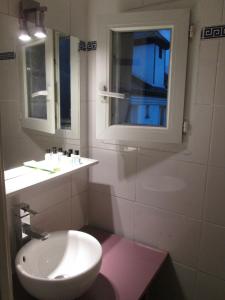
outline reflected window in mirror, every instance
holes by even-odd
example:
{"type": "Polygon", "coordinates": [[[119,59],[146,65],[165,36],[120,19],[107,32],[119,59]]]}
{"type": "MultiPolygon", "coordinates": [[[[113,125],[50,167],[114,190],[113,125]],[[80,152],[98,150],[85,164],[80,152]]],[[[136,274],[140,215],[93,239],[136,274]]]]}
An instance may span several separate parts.
{"type": "Polygon", "coordinates": [[[23,110],[22,127],[31,129],[54,134],[55,132],[55,106],[54,83],[54,62],[53,39],[53,35],[52,30],[48,29],[47,32],[47,38],[40,40],[33,40],[27,43],[23,43],[20,48],[21,58],[21,63],[22,71],[21,69],[23,92],[23,110]]]}
{"type": "Polygon", "coordinates": [[[60,111],[60,128],[63,129],[71,129],[71,81],[70,58],[70,36],[62,35],[64,34],[59,34],[58,41],[58,57],[55,59],[58,59],[58,74],[59,78],[58,79],[59,83],[58,88],[58,94],[60,99],[60,103],[59,107],[60,111]]]}
{"type": "Polygon", "coordinates": [[[46,43],[42,42],[35,45],[29,46],[25,49],[26,61],[26,83],[27,87],[28,109],[28,116],[32,118],[47,119],[47,108],[46,103],[47,99],[46,82],[45,57],[45,44],[46,43]]]}
{"type": "Polygon", "coordinates": [[[21,54],[23,81],[23,127],[74,139],[80,139],[80,64],[79,39],[60,32],[56,32],[49,29],[47,31],[47,38],[40,41],[33,41],[21,45],[21,54]]]}
{"type": "Polygon", "coordinates": [[[60,32],[55,32],[55,63],[56,85],[56,92],[57,114],[57,124],[58,134],[64,136],[66,135],[71,138],[79,138],[79,130],[80,108],[80,63],[79,40],[78,38],[71,36],[65,34],[60,32]]]}

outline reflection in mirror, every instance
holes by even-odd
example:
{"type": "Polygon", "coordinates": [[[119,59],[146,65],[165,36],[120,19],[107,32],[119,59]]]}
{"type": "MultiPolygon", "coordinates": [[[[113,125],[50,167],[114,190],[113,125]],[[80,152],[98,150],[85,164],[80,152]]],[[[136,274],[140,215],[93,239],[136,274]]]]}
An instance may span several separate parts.
{"type": "Polygon", "coordinates": [[[60,104],[58,110],[59,108],[59,129],[71,129],[71,80],[70,57],[70,36],[60,33],[56,33],[55,37],[56,39],[55,47],[56,59],[56,80],[59,84],[57,86],[57,96],[60,104]]]}
{"type": "Polygon", "coordinates": [[[79,43],[79,39],[75,37],[69,36],[63,33],[59,32],[55,32],[55,66],[56,82],[57,116],[57,128],[59,131],[58,133],[64,136],[72,137],[74,138],[79,137],[79,115],[80,105],[79,107],[80,99],[80,62],[79,43]]]}
{"type": "Polygon", "coordinates": [[[26,74],[27,97],[28,99],[28,115],[30,118],[34,118],[47,119],[47,107],[46,103],[47,99],[46,82],[45,56],[45,44],[43,41],[32,45],[25,48],[26,74]]]}
{"type": "Polygon", "coordinates": [[[60,48],[55,48],[57,45],[54,31],[47,29],[47,38],[39,41],[35,39],[28,43],[22,43],[18,39],[18,19],[13,17],[0,14],[0,52],[2,57],[4,53],[11,53],[16,54],[4,59],[0,60],[0,108],[2,128],[2,134],[4,158],[4,169],[10,169],[22,165],[24,161],[35,160],[43,160],[46,149],[54,147],[61,147],[66,150],[71,149],[79,149],[80,145],[80,136],[79,132],[80,128],[80,62],[79,39],[62,33],[56,33],[61,36],[60,43],[60,48]],[[41,122],[46,122],[49,115],[54,119],[54,134],[48,134],[41,122]],[[34,127],[30,126],[31,130],[24,126],[22,119],[23,106],[25,99],[27,103],[26,108],[27,119],[29,124],[34,120],[36,121],[34,127]],[[56,110],[57,114],[49,110],[49,98],[53,95],[53,105],[56,110]],[[58,116],[58,108],[60,104],[60,118],[55,122],[58,116]],[[56,53],[60,54],[60,59],[56,57],[56,53]],[[58,64],[54,65],[58,59],[58,64]],[[23,55],[24,67],[22,62],[23,55]]]}

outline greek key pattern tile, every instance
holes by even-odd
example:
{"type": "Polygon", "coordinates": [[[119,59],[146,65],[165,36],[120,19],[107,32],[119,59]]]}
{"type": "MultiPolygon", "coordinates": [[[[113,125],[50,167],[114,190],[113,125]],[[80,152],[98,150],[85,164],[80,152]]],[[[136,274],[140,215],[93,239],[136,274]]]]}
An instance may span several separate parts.
{"type": "Polygon", "coordinates": [[[225,37],[225,25],[216,25],[218,26],[214,26],[204,27],[201,32],[201,39],[209,39],[220,38],[225,37]]]}
{"type": "Polygon", "coordinates": [[[0,55],[0,60],[11,60],[16,58],[16,53],[14,52],[1,52],[0,55]]]}

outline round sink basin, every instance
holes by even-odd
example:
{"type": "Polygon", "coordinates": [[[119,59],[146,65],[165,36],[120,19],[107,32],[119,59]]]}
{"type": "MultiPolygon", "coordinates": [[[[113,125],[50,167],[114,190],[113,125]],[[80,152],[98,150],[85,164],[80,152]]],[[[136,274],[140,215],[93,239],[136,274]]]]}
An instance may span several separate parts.
{"type": "Polygon", "coordinates": [[[49,237],[45,240],[41,240],[33,239],[20,249],[16,257],[15,263],[17,274],[22,285],[28,293],[40,300],[73,300],[81,295],[91,286],[100,270],[102,253],[102,248],[100,244],[95,238],[88,234],[78,231],[57,231],[49,234],[49,237]]]}

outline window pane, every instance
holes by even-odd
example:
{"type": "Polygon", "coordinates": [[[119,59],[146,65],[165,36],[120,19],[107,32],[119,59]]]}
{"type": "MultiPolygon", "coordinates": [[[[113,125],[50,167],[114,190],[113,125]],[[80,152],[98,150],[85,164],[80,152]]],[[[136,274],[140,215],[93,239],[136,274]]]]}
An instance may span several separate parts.
{"type": "Polygon", "coordinates": [[[71,75],[70,68],[70,37],[68,36],[60,36],[59,39],[59,64],[60,96],[60,123],[61,129],[71,129],[71,88],[70,79],[71,75]]]}
{"type": "Polygon", "coordinates": [[[45,58],[45,43],[40,44],[28,47],[27,46],[25,54],[26,56],[26,69],[27,87],[28,109],[28,117],[32,118],[47,119],[47,104],[46,99],[47,101],[46,81],[45,58]]]}
{"type": "Polygon", "coordinates": [[[112,68],[111,89],[113,92],[124,93],[127,95],[126,100],[111,99],[111,124],[137,125],[159,127],[167,127],[168,89],[168,77],[170,65],[170,50],[172,29],[154,30],[131,32],[112,32],[112,68]]]}

